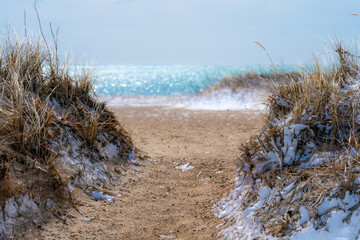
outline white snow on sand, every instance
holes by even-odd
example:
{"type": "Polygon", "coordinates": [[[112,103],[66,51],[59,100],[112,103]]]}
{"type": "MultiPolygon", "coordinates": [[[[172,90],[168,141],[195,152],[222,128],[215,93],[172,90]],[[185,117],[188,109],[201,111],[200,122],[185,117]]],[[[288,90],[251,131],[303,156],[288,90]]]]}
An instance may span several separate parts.
{"type": "Polygon", "coordinates": [[[194,166],[190,166],[190,162],[187,163],[179,166],[176,166],[176,169],[179,169],[183,171],[181,172],[185,172],[194,168],[194,166]]]}
{"type": "Polygon", "coordinates": [[[349,210],[358,204],[360,200],[360,196],[356,194],[351,194],[347,191],[344,199],[334,198],[333,199],[325,198],[321,205],[317,208],[318,214],[322,214],[332,209],[338,209],[331,212],[331,216],[327,219],[326,224],[323,228],[316,229],[310,221],[308,226],[300,231],[293,234],[289,240],[313,239],[322,240],[335,240],[356,239],[360,239],[360,209],[353,211],[349,210]],[[349,215],[351,211],[352,214],[347,223],[345,220],[349,215]]]}
{"type": "MultiPolygon", "coordinates": [[[[331,198],[325,197],[324,201],[315,209],[321,219],[326,225],[320,228],[316,226],[314,220],[309,218],[309,213],[307,208],[303,204],[300,208],[300,218],[295,231],[289,236],[282,238],[286,240],[301,240],[305,239],[328,240],[356,240],[360,239],[360,209],[355,210],[351,209],[360,202],[360,195],[347,191],[344,198],[331,198]]],[[[220,233],[224,235],[225,239],[278,239],[269,235],[265,235],[261,230],[261,225],[254,215],[255,211],[261,208],[265,203],[273,201],[276,190],[261,186],[258,192],[259,197],[259,201],[253,205],[249,205],[246,209],[239,209],[240,203],[248,189],[248,185],[241,185],[242,179],[236,179],[235,188],[227,198],[220,201],[215,207],[217,209],[219,218],[231,218],[237,223],[222,229],[220,233]]],[[[284,189],[284,191],[290,191],[294,186],[294,182],[284,189]]]]}

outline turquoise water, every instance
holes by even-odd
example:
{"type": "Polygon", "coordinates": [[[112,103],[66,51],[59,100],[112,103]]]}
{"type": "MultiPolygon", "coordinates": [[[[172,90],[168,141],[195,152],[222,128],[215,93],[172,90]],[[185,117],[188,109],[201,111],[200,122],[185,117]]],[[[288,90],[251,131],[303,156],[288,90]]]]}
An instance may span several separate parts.
{"type": "MultiPolygon", "coordinates": [[[[97,80],[95,84],[95,90],[98,95],[135,95],[158,96],[180,96],[196,94],[220,81],[225,75],[229,76],[243,73],[244,72],[255,72],[268,73],[272,70],[268,67],[255,66],[219,65],[212,66],[206,65],[189,66],[183,65],[178,66],[170,65],[141,65],[137,66],[115,65],[99,65],[94,67],[95,72],[97,76],[97,80]]],[[[293,66],[282,66],[278,69],[285,71],[295,70],[293,66]]]]}

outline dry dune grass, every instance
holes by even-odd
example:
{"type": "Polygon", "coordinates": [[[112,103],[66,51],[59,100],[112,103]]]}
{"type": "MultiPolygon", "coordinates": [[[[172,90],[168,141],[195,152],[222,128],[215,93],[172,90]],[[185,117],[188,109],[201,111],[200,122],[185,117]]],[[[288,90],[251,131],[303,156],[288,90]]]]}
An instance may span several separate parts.
{"type": "MultiPolygon", "coordinates": [[[[239,159],[239,182],[243,197],[238,207],[238,212],[233,214],[226,226],[243,223],[241,219],[245,210],[260,201],[264,200],[262,207],[254,211],[253,217],[261,226],[258,230],[263,236],[286,237],[299,230],[299,224],[305,228],[310,222],[317,228],[323,227],[334,209],[320,211],[318,207],[322,204],[325,198],[335,198],[344,199],[346,194],[355,195],[359,193],[359,182],[355,180],[360,176],[359,147],[360,123],[359,94],[360,96],[358,66],[356,57],[338,44],[336,50],[338,62],[334,64],[331,71],[323,70],[319,63],[315,65],[316,71],[299,73],[296,78],[290,81],[278,82],[271,87],[267,102],[268,109],[264,128],[260,133],[254,136],[240,148],[242,153],[239,159]],[[310,219],[303,223],[301,209],[305,207],[310,219]],[[258,191],[268,193],[266,200],[262,199],[258,191]]],[[[360,206],[357,204],[346,209],[336,208],[347,212],[348,216],[343,221],[349,221],[353,212],[360,206]]],[[[247,237],[241,233],[235,237],[247,237]]],[[[233,236],[224,230],[224,235],[233,236]]]]}
{"type": "Polygon", "coordinates": [[[276,72],[268,74],[262,74],[254,72],[246,72],[246,73],[234,76],[225,76],[220,82],[215,84],[211,91],[227,88],[233,91],[244,89],[258,89],[267,90],[277,83],[282,83],[287,82],[296,81],[300,78],[301,74],[300,72],[276,72]]]}
{"type": "Polygon", "coordinates": [[[67,166],[70,170],[75,168],[61,163],[61,155],[58,151],[72,148],[75,137],[79,145],[79,152],[96,152],[89,157],[90,161],[100,162],[108,160],[119,162],[118,158],[127,161],[129,153],[135,150],[130,138],[111,112],[106,108],[105,104],[97,102],[92,92],[92,86],[94,79],[90,71],[84,70],[79,74],[68,65],[59,63],[57,55],[50,52],[40,40],[33,41],[29,38],[21,39],[10,36],[1,43],[0,50],[0,200],[3,206],[5,222],[1,222],[0,232],[4,232],[11,236],[12,232],[6,221],[13,217],[20,216],[21,212],[13,214],[14,216],[6,215],[6,206],[15,205],[20,207],[21,202],[9,204],[9,199],[17,199],[27,194],[34,200],[40,209],[44,207],[43,200],[49,198],[53,200],[72,198],[65,187],[66,183],[75,179],[81,174],[81,167],[77,173],[71,175],[64,173],[62,164],[67,166]],[[100,152],[100,148],[109,144],[115,144],[117,158],[111,159],[100,152]],[[66,137],[70,141],[65,141],[66,137]]]}

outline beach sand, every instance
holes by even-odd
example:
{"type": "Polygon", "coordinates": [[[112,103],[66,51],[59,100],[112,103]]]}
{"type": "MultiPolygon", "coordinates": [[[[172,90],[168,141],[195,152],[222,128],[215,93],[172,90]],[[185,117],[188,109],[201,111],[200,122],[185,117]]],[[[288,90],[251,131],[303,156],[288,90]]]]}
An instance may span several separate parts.
{"type": "Polygon", "coordinates": [[[113,186],[108,186],[108,191],[120,196],[114,198],[114,202],[110,203],[104,200],[96,201],[79,189],[74,190],[74,196],[79,202],[77,209],[68,209],[66,216],[50,218],[47,224],[38,229],[34,229],[27,234],[27,238],[50,239],[216,239],[222,237],[217,235],[220,228],[221,220],[216,217],[213,206],[232,189],[236,171],[237,158],[239,154],[238,146],[259,130],[263,123],[260,113],[251,110],[241,111],[196,111],[159,107],[131,107],[127,106],[117,107],[112,106],[112,110],[133,139],[135,145],[151,158],[139,162],[140,166],[126,166],[126,172],[120,177],[121,181],[113,186]],[[179,167],[187,163],[195,168],[183,172],[179,167]]]}

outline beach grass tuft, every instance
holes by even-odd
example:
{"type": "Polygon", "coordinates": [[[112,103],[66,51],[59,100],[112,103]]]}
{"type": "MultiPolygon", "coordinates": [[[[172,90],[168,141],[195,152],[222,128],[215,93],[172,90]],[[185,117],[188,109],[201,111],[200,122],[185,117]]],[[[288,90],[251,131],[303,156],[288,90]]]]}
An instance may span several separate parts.
{"type": "Polygon", "coordinates": [[[323,228],[334,210],[341,210],[347,215],[343,221],[349,222],[353,213],[358,209],[359,204],[338,205],[334,208],[326,208],[326,199],[336,201],[348,201],[347,196],[352,196],[356,200],[360,193],[360,185],[358,180],[360,176],[359,145],[360,136],[359,67],[356,56],[348,51],[339,43],[336,47],[337,62],[330,67],[323,68],[319,62],[315,62],[314,67],[315,71],[297,73],[295,77],[287,77],[288,81],[275,81],[268,90],[267,105],[265,124],[262,130],[241,147],[241,155],[239,159],[239,177],[237,194],[242,197],[235,209],[229,216],[227,226],[222,232],[229,238],[247,238],[249,233],[239,231],[234,234],[234,222],[242,229],[251,226],[253,235],[250,237],[261,236],[287,237],[307,226],[313,226],[317,229],[323,228]],[[304,212],[307,212],[308,219],[304,221],[304,212]],[[259,224],[251,225],[250,221],[259,224]]]}
{"type": "Polygon", "coordinates": [[[263,90],[267,91],[272,88],[274,84],[294,81],[298,81],[301,75],[301,72],[281,72],[277,71],[272,73],[265,74],[254,72],[248,72],[241,74],[233,76],[227,76],[223,77],[221,81],[215,84],[209,91],[214,91],[222,89],[229,89],[233,91],[238,91],[246,89],[259,90],[263,90]]]}
{"type": "Polygon", "coordinates": [[[3,207],[1,213],[5,217],[0,220],[0,231],[10,237],[32,225],[33,220],[39,222],[43,217],[39,219],[29,213],[29,224],[18,224],[16,216],[26,215],[24,208],[20,207],[23,203],[21,199],[30,199],[34,202],[32,206],[39,216],[47,216],[52,210],[46,209],[48,198],[52,201],[62,201],[64,206],[68,204],[63,201],[71,198],[71,194],[67,186],[68,182],[76,184],[96,187],[111,180],[110,170],[106,168],[106,163],[116,163],[120,164],[128,160],[128,155],[135,150],[130,138],[127,133],[118,122],[112,112],[107,109],[104,103],[98,102],[93,91],[94,75],[87,69],[79,70],[67,63],[60,64],[57,55],[48,49],[41,40],[35,40],[28,38],[20,39],[10,34],[0,45],[0,203],[3,207]],[[11,205],[17,206],[15,215],[10,216],[6,209],[11,205]],[[105,152],[100,149],[108,146],[109,151],[105,152]],[[3,219],[11,219],[12,223],[3,222],[3,219]]]}

